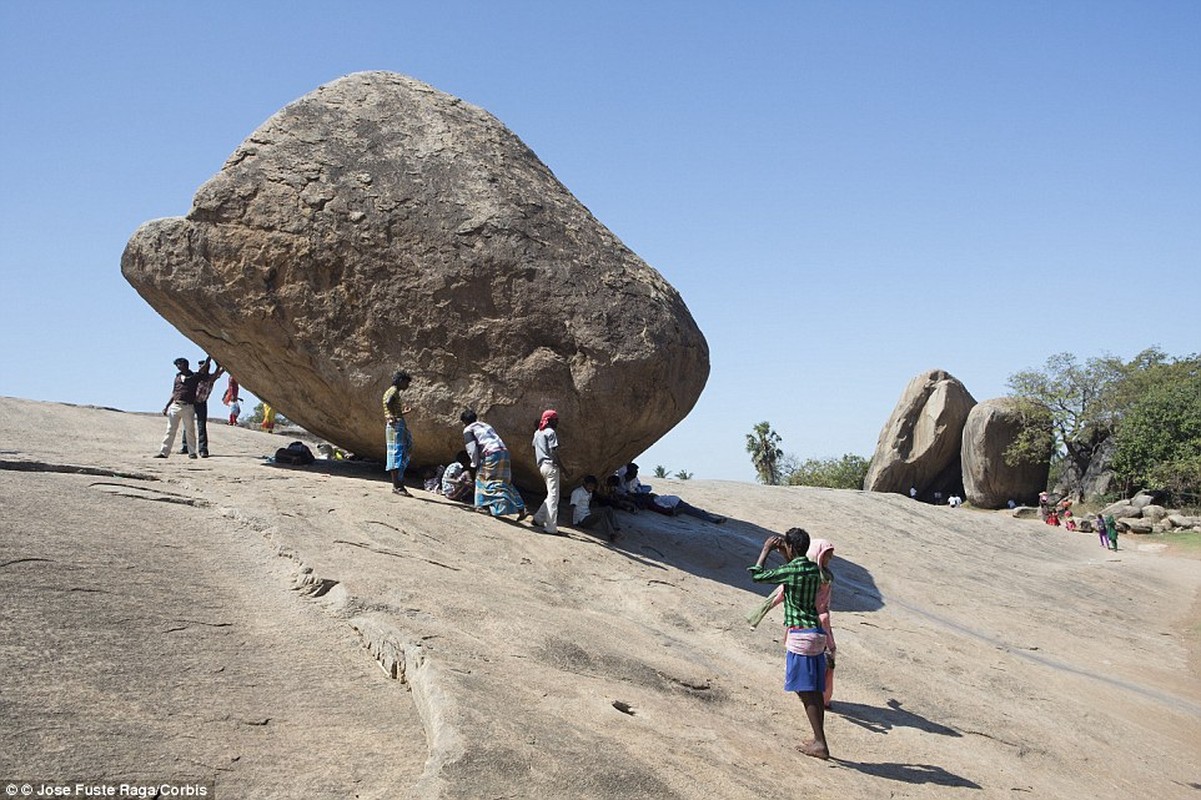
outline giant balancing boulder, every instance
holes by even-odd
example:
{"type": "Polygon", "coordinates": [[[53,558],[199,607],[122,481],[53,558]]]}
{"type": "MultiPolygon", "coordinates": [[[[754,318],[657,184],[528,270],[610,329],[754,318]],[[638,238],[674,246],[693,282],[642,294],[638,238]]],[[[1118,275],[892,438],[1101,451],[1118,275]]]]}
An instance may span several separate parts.
{"type": "Polygon", "coordinates": [[[483,110],[397,73],[371,72],[345,76],[287,105],[247,138],[196,195],[188,216],[147,222],[133,235],[122,257],[123,275],[154,308],[258,396],[308,430],[356,453],[384,457],[382,395],[398,366],[415,376],[406,398],[415,442],[412,466],[448,462],[462,446],[460,411],[469,405],[498,430],[513,454],[515,477],[526,486],[539,486],[530,441],[543,408],[559,410],[566,468],[573,477],[614,468],[645,450],[691,411],[710,371],[707,344],[679,294],[591,214],[513,133],[483,110]]]}

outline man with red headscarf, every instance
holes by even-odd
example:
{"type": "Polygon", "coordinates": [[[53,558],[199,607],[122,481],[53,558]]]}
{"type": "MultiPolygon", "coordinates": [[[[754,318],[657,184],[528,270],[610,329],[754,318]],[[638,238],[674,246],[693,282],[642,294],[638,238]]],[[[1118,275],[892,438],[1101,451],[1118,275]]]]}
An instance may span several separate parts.
{"type": "Polygon", "coordinates": [[[558,422],[558,416],[555,410],[548,409],[543,412],[538,428],[533,437],[533,447],[538,468],[545,481],[547,489],[547,497],[533,517],[534,525],[543,525],[546,533],[557,534],[558,509],[562,472],[558,451],[559,444],[556,430],[558,422]]]}

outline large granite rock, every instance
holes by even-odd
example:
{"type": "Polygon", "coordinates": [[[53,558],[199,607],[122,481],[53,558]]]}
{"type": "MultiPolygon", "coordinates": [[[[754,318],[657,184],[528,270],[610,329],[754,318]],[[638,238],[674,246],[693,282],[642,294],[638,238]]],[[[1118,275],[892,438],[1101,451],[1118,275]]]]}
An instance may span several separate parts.
{"type": "Polygon", "coordinates": [[[943,370],[933,370],[917,376],[910,381],[880,435],[864,484],[867,491],[908,493],[911,487],[917,488],[920,499],[932,499],[935,492],[940,492],[944,498],[963,491],[959,457],[962,431],[969,412],[976,402],[960,381],[943,370]]]}
{"type": "Polygon", "coordinates": [[[543,408],[559,410],[566,466],[573,476],[607,470],[637,456],[690,411],[708,378],[708,345],[678,293],[589,213],[518,138],[487,112],[402,75],[373,72],[352,74],[319,88],[280,110],[236,149],[220,172],[199,189],[188,217],[148,221],[133,235],[122,258],[122,273],[156,310],[233,373],[249,390],[307,429],[359,454],[384,456],[381,396],[397,366],[414,374],[408,420],[415,436],[413,466],[450,460],[462,445],[459,411],[472,405],[508,442],[519,482],[540,486],[529,442],[543,408]]]}
{"type": "MultiPolygon", "coordinates": [[[[1023,412],[1021,404],[1013,398],[997,398],[979,403],[970,410],[962,434],[961,458],[963,483],[968,502],[981,508],[998,509],[1006,506],[1010,499],[1020,503],[1036,503],[1039,492],[1045,489],[1049,473],[1050,453],[1042,458],[1012,466],[1005,463],[1005,452],[1027,426],[1033,424],[1023,412]]],[[[1044,419],[1049,434],[1050,416],[1044,419]]]]}

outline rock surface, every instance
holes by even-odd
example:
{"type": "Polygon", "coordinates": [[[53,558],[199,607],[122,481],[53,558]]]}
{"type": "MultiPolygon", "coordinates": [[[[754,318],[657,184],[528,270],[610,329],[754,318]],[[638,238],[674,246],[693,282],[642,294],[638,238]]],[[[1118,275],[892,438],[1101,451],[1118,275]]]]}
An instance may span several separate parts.
{"type": "Polygon", "coordinates": [[[286,106],[240,144],[219,173],[199,189],[188,217],[149,221],[132,236],[121,261],[124,276],[156,310],[233,373],[249,390],[310,431],[360,455],[384,456],[382,394],[398,366],[413,374],[408,421],[415,437],[412,466],[448,462],[462,446],[459,412],[469,405],[498,430],[512,452],[516,475],[528,485],[541,485],[529,443],[543,408],[559,410],[566,466],[571,474],[601,473],[639,454],[688,414],[708,379],[708,346],[678,293],[589,213],[520,140],[489,113],[414,80],[389,72],[368,72],[342,77],[286,106]]]}
{"type": "Polygon", "coordinates": [[[917,487],[919,499],[929,500],[938,491],[945,498],[963,491],[959,457],[963,428],[969,413],[976,402],[961,382],[943,370],[933,370],[917,376],[910,381],[881,432],[864,484],[866,491],[908,493],[911,487],[917,487]]]}
{"type": "Polygon", "coordinates": [[[1011,498],[1020,503],[1037,503],[1038,494],[1046,487],[1049,470],[1049,459],[1012,466],[1005,463],[1005,452],[1028,424],[1017,402],[1011,398],[996,398],[979,403],[971,409],[964,425],[961,450],[962,474],[967,501],[980,508],[993,509],[1003,508],[1011,498]]]}
{"type": "Polygon", "coordinates": [[[1100,549],[1096,538],[994,513],[917,504],[900,495],[708,481],[655,481],[663,490],[731,518],[719,527],[692,518],[620,513],[624,535],[612,545],[569,526],[557,537],[478,515],[424,493],[397,500],[380,472],[349,462],[319,462],[304,470],[263,464],[280,437],[216,424],[210,428],[213,459],[150,458],[163,432],[163,417],[0,398],[0,573],[10,602],[0,604],[1,709],[0,775],[159,784],[170,779],[215,779],[216,798],[446,798],[760,798],[785,775],[804,775],[806,799],[1192,797],[1201,765],[1201,686],[1196,679],[1201,579],[1195,550],[1122,539],[1118,554],[1100,549]],[[782,690],[783,616],[778,608],[754,631],[742,619],[770,590],[746,578],[765,536],[798,524],[835,542],[833,609],[839,676],[826,728],[836,763],[802,760],[794,748],[807,736],[800,702],[782,690]]]}

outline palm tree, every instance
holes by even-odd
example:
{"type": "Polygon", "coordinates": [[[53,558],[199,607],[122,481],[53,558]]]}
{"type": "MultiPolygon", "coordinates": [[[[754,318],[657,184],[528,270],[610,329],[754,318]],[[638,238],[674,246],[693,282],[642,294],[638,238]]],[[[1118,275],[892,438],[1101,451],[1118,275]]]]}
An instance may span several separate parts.
{"type": "Polygon", "coordinates": [[[771,427],[769,422],[765,421],[755,425],[752,433],[746,436],[746,448],[749,453],[759,481],[768,485],[776,485],[780,483],[780,462],[784,455],[783,451],[779,446],[782,438],[771,427]]]}
{"type": "Polygon", "coordinates": [[[662,465],[657,465],[654,469],[654,477],[659,478],[668,478],[668,473],[667,468],[662,465]]]}

